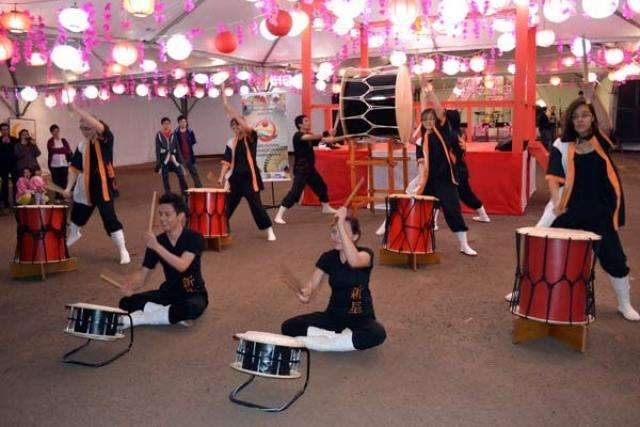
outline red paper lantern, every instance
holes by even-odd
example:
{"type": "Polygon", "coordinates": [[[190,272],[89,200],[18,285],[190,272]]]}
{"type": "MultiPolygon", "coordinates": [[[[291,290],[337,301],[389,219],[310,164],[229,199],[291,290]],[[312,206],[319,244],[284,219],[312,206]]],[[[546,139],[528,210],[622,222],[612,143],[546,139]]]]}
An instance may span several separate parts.
{"type": "Polygon", "coordinates": [[[275,18],[267,19],[266,24],[267,28],[271,34],[278,37],[282,37],[287,35],[291,29],[293,22],[290,14],[283,10],[279,10],[275,18]]]}
{"type": "Polygon", "coordinates": [[[12,57],[13,53],[13,44],[11,40],[5,36],[1,35],[0,36],[0,61],[4,61],[12,57]]]}
{"type": "Polygon", "coordinates": [[[229,54],[236,50],[238,45],[238,41],[236,35],[229,31],[222,31],[216,35],[214,42],[216,49],[220,52],[225,54],[229,54]]]}

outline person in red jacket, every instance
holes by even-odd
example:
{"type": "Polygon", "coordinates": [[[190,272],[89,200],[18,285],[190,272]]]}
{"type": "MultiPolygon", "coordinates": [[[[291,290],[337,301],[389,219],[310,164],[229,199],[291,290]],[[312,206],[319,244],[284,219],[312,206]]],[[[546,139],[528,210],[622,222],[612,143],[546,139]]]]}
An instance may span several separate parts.
{"type": "MultiPolygon", "coordinates": [[[[65,139],[60,137],[60,127],[56,124],[52,124],[49,130],[52,136],[47,142],[48,160],[48,167],[54,184],[64,189],[67,185],[68,181],[68,170],[72,153],[68,141],[65,139]]],[[[62,195],[56,192],[56,199],[58,200],[62,199],[62,195]]]]}

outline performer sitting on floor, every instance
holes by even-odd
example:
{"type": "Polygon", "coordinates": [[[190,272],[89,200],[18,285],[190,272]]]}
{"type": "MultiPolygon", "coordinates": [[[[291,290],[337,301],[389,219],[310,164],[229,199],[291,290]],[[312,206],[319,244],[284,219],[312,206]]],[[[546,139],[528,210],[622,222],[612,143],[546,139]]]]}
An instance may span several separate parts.
{"type": "Polygon", "coordinates": [[[448,226],[456,235],[459,241],[460,251],[466,255],[474,256],[478,253],[470,247],[467,240],[467,227],[462,216],[457,187],[458,183],[450,154],[451,131],[446,121],[446,115],[432,87],[426,80],[422,78],[421,103],[422,107],[420,133],[420,138],[417,142],[416,158],[418,162],[419,175],[421,179],[420,187],[422,191],[417,194],[433,196],[438,198],[448,226]],[[427,104],[428,97],[434,108],[425,108],[427,104]]]}
{"type": "Polygon", "coordinates": [[[260,171],[256,161],[258,137],[256,131],[230,106],[223,89],[223,101],[225,110],[230,119],[230,125],[235,135],[227,144],[218,183],[230,190],[227,207],[227,218],[230,220],[242,198],[247,200],[254,220],[260,230],[267,230],[267,241],[275,241],[276,237],[273,231],[271,220],[261,202],[260,191],[264,188],[260,171]]]}
{"type": "Polygon", "coordinates": [[[299,291],[298,298],[303,303],[307,304],[327,277],[331,290],[331,295],[327,309],[323,312],[317,312],[292,318],[282,323],[282,334],[297,337],[308,349],[320,351],[342,351],[363,350],[382,344],[387,336],[382,325],[376,321],[369,285],[370,276],[373,265],[373,253],[371,249],[355,246],[361,234],[358,219],[347,217],[347,210],[343,207],[336,212],[337,223],[331,228],[331,238],[334,249],[322,254],[316,264],[316,268],[311,278],[299,291]]]}
{"type": "Polygon", "coordinates": [[[79,144],[72,156],[69,171],[68,183],[63,195],[66,199],[73,199],[70,222],[70,230],[66,245],[71,246],[82,236],[79,230],[87,223],[97,206],[105,229],[118,249],[120,256],[120,264],[129,264],[130,256],[126,248],[123,227],[116,215],[114,201],[116,190],[114,186],[113,152],[114,138],[113,134],[107,125],[72,103],[68,103],[69,108],[80,117],[80,131],[86,139],[79,144]]]}
{"type": "Polygon", "coordinates": [[[550,153],[549,164],[546,178],[548,183],[554,208],[554,213],[558,217],[552,222],[552,227],[587,230],[600,235],[602,239],[594,244],[594,251],[603,269],[607,272],[618,299],[618,310],[627,320],[636,321],[640,320],[640,316],[630,303],[630,290],[629,269],[618,232],[619,227],[625,224],[625,215],[624,197],[620,178],[609,152],[615,145],[598,126],[599,116],[606,120],[606,112],[599,103],[599,99],[593,97],[593,88],[588,86],[587,91],[592,94],[586,98],[578,98],[567,108],[563,136],[554,142],[550,153]],[[597,115],[595,105],[601,113],[597,115]]]}
{"type": "Polygon", "coordinates": [[[308,185],[318,197],[321,203],[323,213],[335,213],[327,201],[329,201],[327,187],[322,177],[315,168],[315,158],[313,146],[321,142],[332,143],[342,138],[324,137],[321,135],[311,133],[311,124],[309,118],[304,115],[300,115],[295,118],[295,124],[298,131],[293,135],[294,158],[294,179],[291,189],[282,201],[274,221],[279,224],[285,224],[283,217],[285,212],[298,202],[306,185],[308,185]]]}
{"type": "MultiPolygon", "coordinates": [[[[145,325],[168,325],[198,318],[208,306],[208,297],[201,271],[201,254],[204,248],[204,240],[202,235],[183,226],[185,220],[187,209],[183,199],[175,193],[166,193],[160,197],[158,211],[159,221],[164,233],[157,236],[150,232],[146,233],[145,240],[147,247],[142,267],[130,280],[123,284],[125,292],[131,292],[145,286],[150,273],[160,261],[164,271],[165,281],[158,290],[140,293],[122,298],[119,304],[120,308],[131,313],[134,326],[145,325]]],[[[129,327],[128,318],[122,317],[127,321],[124,327],[129,327]]]]}

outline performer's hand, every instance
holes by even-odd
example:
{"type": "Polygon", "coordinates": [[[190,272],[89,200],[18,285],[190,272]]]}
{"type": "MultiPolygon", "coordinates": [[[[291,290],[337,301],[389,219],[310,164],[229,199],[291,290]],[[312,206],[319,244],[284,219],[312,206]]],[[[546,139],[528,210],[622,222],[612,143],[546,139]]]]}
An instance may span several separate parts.
{"type": "Polygon", "coordinates": [[[338,222],[344,222],[347,216],[348,210],[347,212],[347,208],[343,206],[344,207],[340,207],[336,212],[334,216],[338,222]]]}
{"type": "Polygon", "coordinates": [[[220,187],[223,187],[224,185],[224,180],[221,176],[220,178],[218,178],[217,182],[220,187]]]}
{"type": "Polygon", "coordinates": [[[136,288],[135,284],[135,280],[134,276],[131,276],[126,279],[121,283],[122,287],[121,288],[121,292],[126,296],[131,296],[133,293],[135,288],[136,288]]]}
{"type": "Polygon", "coordinates": [[[68,201],[70,201],[72,198],[72,194],[70,190],[66,189],[62,192],[62,194],[63,198],[68,201]]]}
{"type": "Polygon", "coordinates": [[[146,232],[145,236],[144,237],[145,244],[149,249],[156,250],[159,246],[159,244],[155,235],[153,232],[146,232]]]}
{"type": "Polygon", "coordinates": [[[299,293],[297,295],[298,298],[301,303],[305,304],[309,303],[311,296],[311,289],[306,287],[302,289],[301,289],[299,293]]]}

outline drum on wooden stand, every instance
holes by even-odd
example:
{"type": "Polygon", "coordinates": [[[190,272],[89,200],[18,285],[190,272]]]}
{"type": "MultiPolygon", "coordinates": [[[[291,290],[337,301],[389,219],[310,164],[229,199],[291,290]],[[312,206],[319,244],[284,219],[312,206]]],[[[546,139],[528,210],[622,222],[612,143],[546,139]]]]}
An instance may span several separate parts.
{"type": "Polygon", "coordinates": [[[69,260],[69,253],[66,243],[67,217],[68,206],[59,205],[28,205],[26,206],[16,206],[15,211],[17,226],[17,244],[15,254],[15,263],[40,264],[55,263],[69,260]]]}
{"type": "Polygon", "coordinates": [[[516,243],[517,263],[514,287],[510,310],[514,314],[531,320],[558,325],[583,325],[595,320],[594,274],[595,257],[593,251],[593,244],[602,238],[598,235],[587,231],[556,228],[527,227],[516,230],[516,243]]]}
{"type": "Polygon", "coordinates": [[[202,234],[205,238],[218,237],[224,237],[229,235],[229,224],[226,211],[227,207],[227,198],[229,193],[227,190],[212,188],[193,188],[187,190],[188,198],[188,210],[189,228],[202,234]]]}
{"type": "Polygon", "coordinates": [[[303,394],[308,386],[310,370],[310,357],[309,352],[297,339],[287,336],[265,332],[250,331],[236,334],[235,338],[239,340],[236,352],[236,360],[230,365],[233,369],[251,376],[247,381],[230,393],[229,398],[233,403],[267,412],[280,412],[285,410],[303,394]],[[238,399],[239,392],[250,384],[256,376],[274,379],[295,379],[300,378],[301,374],[298,369],[301,359],[301,352],[307,353],[306,375],[303,388],[295,394],[293,398],[279,407],[269,407],[238,399]]]}
{"type": "Polygon", "coordinates": [[[68,352],[63,355],[63,362],[67,363],[93,367],[100,367],[110,363],[128,352],[131,348],[133,344],[133,323],[130,315],[125,311],[118,308],[84,303],[67,304],[66,306],[70,311],[64,331],[67,334],[86,339],[86,343],[68,352]],[[88,362],[70,359],[70,356],[87,347],[93,340],[102,341],[113,341],[124,338],[122,316],[128,316],[131,323],[130,332],[130,339],[128,347],[105,361],[99,362],[88,362]]]}
{"type": "Polygon", "coordinates": [[[438,199],[431,196],[425,196],[401,194],[391,194],[386,199],[386,221],[383,242],[383,249],[394,252],[410,254],[424,254],[433,253],[435,249],[435,239],[434,226],[435,204],[438,199]]]}

